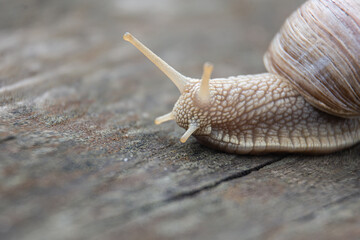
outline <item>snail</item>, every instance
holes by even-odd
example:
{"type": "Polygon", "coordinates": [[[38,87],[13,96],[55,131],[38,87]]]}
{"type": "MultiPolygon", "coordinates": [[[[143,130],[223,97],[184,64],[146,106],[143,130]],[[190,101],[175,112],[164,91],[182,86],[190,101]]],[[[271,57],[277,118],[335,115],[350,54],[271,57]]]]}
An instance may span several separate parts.
{"type": "Polygon", "coordinates": [[[183,76],[151,51],[129,33],[124,33],[124,40],[129,41],[170,78],[179,90],[181,94],[172,111],[155,119],[156,125],[174,119],[178,125],[187,130],[179,140],[184,143],[192,135],[202,144],[230,153],[247,154],[255,154],[275,152],[295,152],[319,154],[332,152],[349,147],[360,141],[360,0],[308,0],[286,20],[280,31],[274,38],[264,56],[264,62],[268,73],[210,79],[213,68],[212,64],[205,62],[202,79],[194,79],[183,76]]]}

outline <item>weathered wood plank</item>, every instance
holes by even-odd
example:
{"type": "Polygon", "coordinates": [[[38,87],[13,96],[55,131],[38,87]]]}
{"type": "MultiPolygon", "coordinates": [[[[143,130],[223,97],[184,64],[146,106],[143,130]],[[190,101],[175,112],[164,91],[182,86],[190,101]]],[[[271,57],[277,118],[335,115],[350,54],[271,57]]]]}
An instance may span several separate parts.
{"type": "Polygon", "coordinates": [[[176,68],[190,76],[200,76],[203,61],[211,60],[215,65],[214,77],[265,71],[261,59],[267,45],[285,17],[303,1],[264,1],[199,1],[195,2],[106,0],[24,1],[0,1],[0,239],[120,239],[148,239],[225,238],[300,239],[304,238],[351,239],[358,238],[360,173],[359,146],[336,154],[316,157],[295,155],[238,156],[217,152],[201,146],[193,138],[185,144],[178,143],[183,131],[174,122],[154,127],[153,118],[170,110],[178,96],[177,89],[132,47],[121,40],[122,32],[131,31],[176,68]],[[275,13],[267,11],[271,7],[275,13]]]}
{"type": "Polygon", "coordinates": [[[136,239],[140,236],[151,236],[145,239],[288,239],[358,239],[360,232],[359,227],[360,217],[359,213],[360,193],[359,147],[352,150],[328,156],[314,157],[295,156],[289,157],[253,172],[249,175],[226,182],[215,188],[167,205],[145,216],[141,215],[132,222],[127,223],[125,228],[119,231],[110,232],[108,236],[126,236],[130,239],[136,239]],[[344,159],[344,154],[350,157],[344,159]]]}

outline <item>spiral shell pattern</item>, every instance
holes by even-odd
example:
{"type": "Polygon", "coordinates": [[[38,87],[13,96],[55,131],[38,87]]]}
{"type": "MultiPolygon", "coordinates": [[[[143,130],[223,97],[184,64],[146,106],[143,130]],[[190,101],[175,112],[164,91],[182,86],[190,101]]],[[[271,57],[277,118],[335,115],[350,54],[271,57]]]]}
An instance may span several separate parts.
{"type": "Polygon", "coordinates": [[[289,80],[308,102],[319,109],[331,114],[343,117],[360,117],[360,0],[309,0],[287,19],[280,32],[276,35],[264,57],[265,66],[270,73],[278,74],[289,80]]]}

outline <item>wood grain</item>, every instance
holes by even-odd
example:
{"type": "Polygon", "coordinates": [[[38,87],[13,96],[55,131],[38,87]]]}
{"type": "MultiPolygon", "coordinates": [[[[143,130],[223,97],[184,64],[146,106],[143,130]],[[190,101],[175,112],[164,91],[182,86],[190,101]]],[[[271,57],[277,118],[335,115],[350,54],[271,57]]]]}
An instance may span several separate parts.
{"type": "Polygon", "coordinates": [[[153,119],[171,109],[178,96],[177,89],[139,53],[121,38],[124,31],[130,31],[177,69],[188,76],[200,76],[203,62],[210,61],[215,64],[214,77],[263,72],[262,55],[271,39],[283,21],[302,1],[273,0],[209,1],[137,1],[119,0],[9,1],[0,0],[0,239],[260,239],[358,239],[360,235],[360,167],[359,146],[335,154],[319,156],[285,155],[250,156],[225,154],[201,146],[192,138],[184,145],[178,141],[184,130],[171,123],[154,127],[153,119]]]}

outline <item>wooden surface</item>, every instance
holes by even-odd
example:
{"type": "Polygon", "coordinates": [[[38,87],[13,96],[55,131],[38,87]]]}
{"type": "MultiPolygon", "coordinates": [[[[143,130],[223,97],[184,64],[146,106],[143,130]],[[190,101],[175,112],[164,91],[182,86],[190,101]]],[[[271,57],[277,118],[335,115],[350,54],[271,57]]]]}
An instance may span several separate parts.
{"type": "Polygon", "coordinates": [[[242,156],[222,153],[201,146],[192,138],[184,145],[178,141],[184,131],[173,122],[155,126],[152,119],[169,111],[179,95],[177,88],[133,47],[121,39],[125,31],[131,32],[178,70],[191,77],[200,77],[204,61],[214,62],[214,77],[263,72],[262,56],[273,36],[283,21],[302,1],[274,0],[186,1],[164,0],[159,1],[107,0],[47,0],[0,0],[0,239],[199,239],[360,239],[360,145],[331,155],[317,156],[289,155],[242,156]]]}

